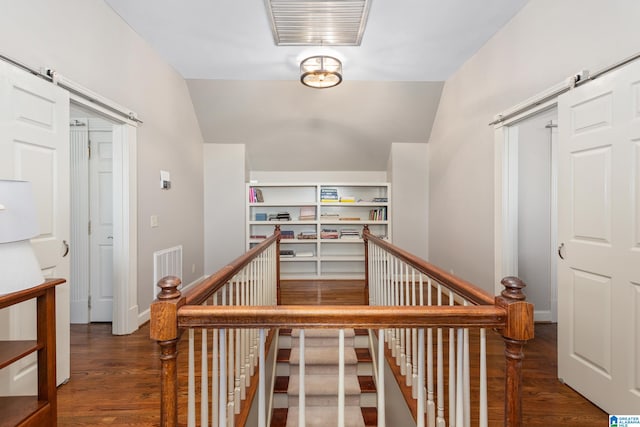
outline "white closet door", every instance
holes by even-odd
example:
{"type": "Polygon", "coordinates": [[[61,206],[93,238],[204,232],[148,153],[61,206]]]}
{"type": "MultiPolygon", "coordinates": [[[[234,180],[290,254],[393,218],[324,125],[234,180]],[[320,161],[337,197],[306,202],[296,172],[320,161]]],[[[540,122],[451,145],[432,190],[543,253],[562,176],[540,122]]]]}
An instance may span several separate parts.
{"type": "Polygon", "coordinates": [[[640,409],[640,63],[636,62],[559,97],[559,182],[558,205],[559,213],[558,240],[563,246],[559,251],[565,259],[558,262],[558,298],[559,314],[558,337],[558,375],[570,386],[611,414],[637,414],[640,409]]]}
{"type": "MultiPolygon", "coordinates": [[[[69,263],[68,250],[69,234],[69,99],[67,91],[6,63],[0,61],[0,178],[32,181],[38,213],[40,235],[31,240],[45,277],[56,277],[69,279],[69,263]]],[[[69,282],[56,288],[56,311],[57,379],[59,384],[70,377],[69,357],[70,346],[69,337],[69,282]]],[[[10,313],[7,322],[2,322],[2,333],[16,339],[35,332],[35,320],[32,309],[21,307],[10,313]]],[[[12,366],[11,390],[19,390],[35,383],[35,359],[28,361],[30,366],[12,366]]]]}

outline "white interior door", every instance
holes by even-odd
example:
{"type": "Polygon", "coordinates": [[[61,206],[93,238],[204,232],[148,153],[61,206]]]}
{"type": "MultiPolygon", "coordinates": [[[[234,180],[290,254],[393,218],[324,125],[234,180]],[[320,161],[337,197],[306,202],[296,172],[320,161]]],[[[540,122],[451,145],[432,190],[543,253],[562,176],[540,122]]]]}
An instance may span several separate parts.
{"type": "Polygon", "coordinates": [[[559,146],[558,241],[564,246],[559,250],[564,258],[558,262],[558,293],[559,315],[558,340],[558,374],[564,381],[610,414],[638,414],[640,407],[640,63],[636,62],[559,97],[559,146]]]}
{"type": "MultiPolygon", "coordinates": [[[[32,181],[38,215],[40,235],[31,240],[45,277],[57,277],[69,279],[69,259],[68,255],[69,227],[69,101],[68,92],[0,60],[0,178],[32,181]]],[[[70,377],[69,356],[69,282],[56,288],[56,319],[57,375],[58,385],[70,377]]],[[[9,310],[0,324],[1,333],[13,339],[35,339],[35,318],[33,301],[25,305],[9,310]]],[[[12,392],[30,393],[36,382],[36,366],[34,357],[10,366],[10,378],[6,379],[12,392]]]]}
{"type": "Polygon", "coordinates": [[[113,167],[112,133],[111,125],[107,123],[109,129],[101,130],[90,130],[89,137],[91,150],[90,163],[90,214],[91,222],[90,245],[90,297],[90,322],[111,322],[113,318],[113,181],[112,173],[113,167]]]}

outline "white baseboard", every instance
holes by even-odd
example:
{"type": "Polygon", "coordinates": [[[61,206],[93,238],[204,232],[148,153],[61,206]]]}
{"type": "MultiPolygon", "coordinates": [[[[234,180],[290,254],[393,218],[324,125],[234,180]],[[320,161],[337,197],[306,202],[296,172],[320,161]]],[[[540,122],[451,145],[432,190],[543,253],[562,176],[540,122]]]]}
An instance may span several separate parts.
{"type": "Polygon", "coordinates": [[[552,316],[552,314],[550,310],[534,310],[534,321],[537,322],[551,322],[553,321],[552,316]]]}
{"type": "MultiPolygon", "coordinates": [[[[144,311],[138,314],[138,324],[139,326],[149,321],[150,319],[150,308],[149,308],[144,311]]],[[[202,276],[181,288],[181,291],[185,291],[191,287],[195,285],[204,279],[207,276],[202,276]]]]}

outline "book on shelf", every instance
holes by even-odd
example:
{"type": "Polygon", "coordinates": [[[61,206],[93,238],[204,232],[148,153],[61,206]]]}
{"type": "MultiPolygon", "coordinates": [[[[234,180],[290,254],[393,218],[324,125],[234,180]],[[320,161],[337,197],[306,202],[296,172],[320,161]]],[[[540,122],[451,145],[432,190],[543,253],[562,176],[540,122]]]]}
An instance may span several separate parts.
{"type": "Polygon", "coordinates": [[[387,209],[385,206],[384,208],[374,209],[370,210],[369,215],[369,219],[371,220],[378,221],[382,221],[387,220],[387,209]]]}
{"type": "Polygon", "coordinates": [[[249,202],[252,203],[259,203],[264,202],[263,194],[262,193],[261,189],[250,187],[249,192],[249,202]]]}
{"type": "Polygon", "coordinates": [[[266,213],[256,213],[255,216],[255,220],[258,221],[266,221],[268,217],[266,213]]]}
{"type": "Polygon", "coordinates": [[[306,206],[300,208],[299,220],[316,220],[315,207],[311,206],[306,206]]]}
{"type": "Polygon", "coordinates": [[[339,217],[339,220],[342,221],[359,221],[362,219],[359,217],[339,217]]]}
{"type": "Polygon", "coordinates": [[[339,199],[341,203],[354,203],[356,202],[356,198],[353,196],[343,196],[339,199]]]}
{"type": "Polygon", "coordinates": [[[291,217],[289,212],[279,212],[275,214],[269,214],[268,219],[270,221],[290,221],[291,217]]]}
{"type": "Polygon", "coordinates": [[[328,229],[326,228],[321,230],[321,239],[338,239],[339,237],[339,233],[337,229],[328,229]]]}
{"type": "Polygon", "coordinates": [[[296,255],[294,250],[285,249],[281,249],[280,252],[280,257],[295,257],[295,255],[296,255]]]}
{"type": "Polygon", "coordinates": [[[346,228],[340,230],[340,238],[343,239],[359,239],[360,235],[359,230],[355,229],[346,229],[346,228]]]}
{"type": "Polygon", "coordinates": [[[281,230],[281,239],[294,239],[295,237],[294,231],[292,230],[281,230]]]}
{"type": "Polygon", "coordinates": [[[332,213],[324,212],[322,213],[321,214],[321,219],[326,220],[335,220],[339,218],[339,214],[337,213],[332,213]]]}
{"type": "Polygon", "coordinates": [[[386,203],[388,202],[388,198],[386,197],[374,197],[372,200],[372,202],[379,203],[386,203]]]}
{"type": "Polygon", "coordinates": [[[250,235],[250,238],[253,239],[266,239],[267,236],[266,235],[258,234],[253,234],[255,235],[250,235]]]}
{"type": "Polygon", "coordinates": [[[338,202],[339,200],[338,192],[336,188],[321,188],[320,192],[320,196],[321,202],[338,202]]]}
{"type": "Polygon", "coordinates": [[[317,239],[317,235],[316,231],[301,231],[297,236],[298,239],[317,239]]]}

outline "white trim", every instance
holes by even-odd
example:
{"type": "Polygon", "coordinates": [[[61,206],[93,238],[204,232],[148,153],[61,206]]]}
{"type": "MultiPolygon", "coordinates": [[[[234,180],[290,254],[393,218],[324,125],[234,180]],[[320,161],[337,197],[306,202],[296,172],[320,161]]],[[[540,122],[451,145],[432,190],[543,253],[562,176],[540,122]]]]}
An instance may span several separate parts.
{"type": "MultiPolygon", "coordinates": [[[[139,326],[149,321],[150,319],[150,307],[142,312],[137,316],[137,321],[139,326]]],[[[206,275],[203,275],[182,288],[181,291],[183,293],[207,277],[206,275]]]]}
{"type": "Polygon", "coordinates": [[[137,124],[133,121],[127,119],[80,96],[70,93],[70,100],[84,108],[101,115],[115,122],[113,130],[113,209],[114,219],[113,232],[114,236],[113,259],[113,312],[112,333],[118,335],[129,334],[138,329],[137,278],[137,124]]]}
{"type": "Polygon", "coordinates": [[[555,321],[553,314],[551,310],[534,310],[534,316],[535,322],[549,322],[556,323],[557,321],[557,314],[555,321]]]}
{"type": "Polygon", "coordinates": [[[510,186],[509,181],[517,171],[517,150],[514,158],[511,141],[517,140],[517,133],[513,133],[514,129],[513,125],[518,122],[534,116],[547,110],[557,107],[557,98],[539,104],[533,108],[509,118],[495,126],[494,141],[494,291],[497,296],[503,289],[500,281],[506,276],[517,274],[517,182],[510,186]]]}

